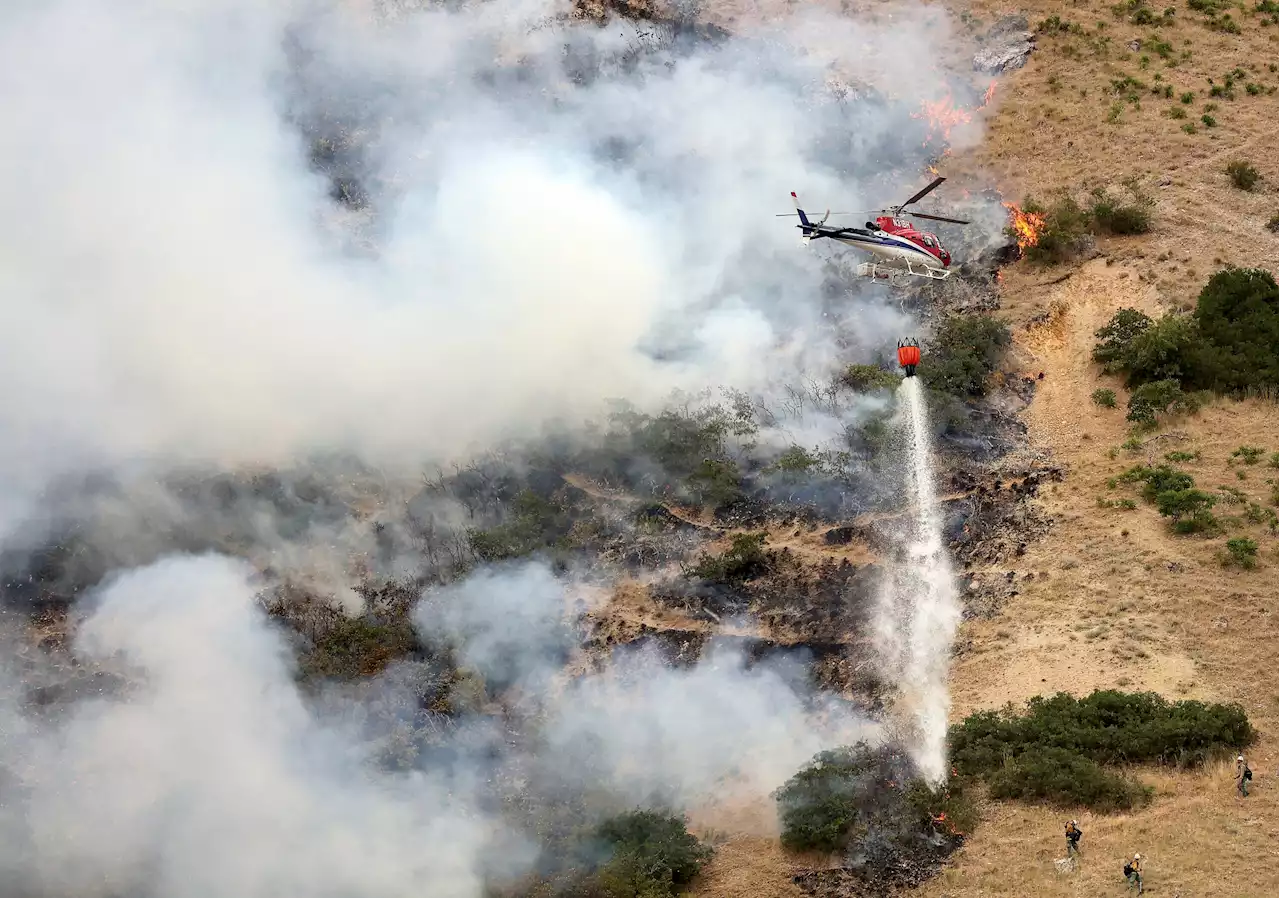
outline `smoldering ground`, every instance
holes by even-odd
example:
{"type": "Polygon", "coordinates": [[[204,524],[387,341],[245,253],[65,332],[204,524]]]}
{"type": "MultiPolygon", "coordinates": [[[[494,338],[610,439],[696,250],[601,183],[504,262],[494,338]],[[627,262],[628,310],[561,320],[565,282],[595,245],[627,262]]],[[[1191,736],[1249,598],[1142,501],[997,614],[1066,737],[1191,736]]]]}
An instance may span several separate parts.
{"type": "MultiPolygon", "coordinates": [[[[713,44],[667,42],[638,52],[624,29],[551,21],[564,7],[535,3],[430,8],[384,28],[342,6],[71,1],[8,6],[0,15],[0,90],[7,112],[0,316],[0,527],[8,595],[39,598],[44,561],[90,602],[72,633],[85,663],[124,664],[132,689],[121,696],[74,700],[54,721],[23,706],[34,668],[5,670],[3,879],[38,895],[405,894],[476,895],[496,856],[530,864],[534,848],[498,825],[483,775],[517,757],[491,724],[446,722],[418,706],[426,669],[400,667],[375,683],[381,717],[368,715],[368,696],[340,696],[317,711],[293,688],[291,651],[252,603],[259,590],[300,575],[352,607],[350,549],[386,577],[427,570],[447,580],[476,562],[456,541],[477,512],[449,498],[406,509],[415,526],[375,529],[353,505],[308,501],[291,486],[273,500],[173,488],[174,471],[282,465],[345,449],[398,478],[421,459],[467,458],[502,438],[529,436],[545,418],[578,421],[615,395],[652,409],[675,388],[727,384],[753,390],[870,355],[909,328],[879,288],[842,283],[834,296],[819,259],[796,253],[792,226],[772,217],[789,190],[862,208],[911,192],[927,150],[916,108],[946,77],[910,82],[897,100],[827,90],[829,72],[872,81],[896,58],[930,59],[946,20],[929,17],[930,28],[807,19],[713,44]],[[83,555],[35,558],[32,550],[79,526],[83,555]],[[342,172],[317,164],[316,141],[343,139],[342,172]],[[388,738],[406,747],[403,773],[377,773],[388,738]],[[332,199],[335,176],[353,182],[363,197],[355,213],[332,199]],[[213,548],[251,559],[256,574],[224,559],[166,557],[213,548]],[[80,490],[84,472],[104,471],[124,489],[80,490]],[[347,252],[353,227],[368,251],[347,252]]],[[[542,624],[494,636],[490,616],[444,617],[442,635],[494,676],[533,691],[549,721],[542,737],[554,749],[599,736],[598,777],[622,801],[657,792],[676,800],[709,788],[731,762],[777,778],[822,744],[791,681],[722,661],[675,681],[652,662],[637,686],[567,688],[557,705],[542,624]],[[619,700],[634,710],[627,743],[609,741],[610,708],[619,700]],[[703,721],[742,735],[728,742],[703,721]]],[[[803,426],[829,432],[861,413],[841,408],[803,426]]],[[[549,585],[519,580],[511,597],[555,596],[549,585]]]]}
{"type": "MultiPolygon", "coordinates": [[[[439,895],[479,896],[482,879],[513,875],[536,861],[536,846],[497,814],[506,790],[564,791],[560,798],[588,789],[614,796],[617,808],[657,797],[674,804],[708,795],[726,776],[747,774],[766,788],[819,748],[874,733],[874,727],[829,702],[820,718],[785,672],[744,669],[722,657],[682,673],[636,657],[613,685],[592,680],[544,690],[528,746],[508,746],[504,732],[482,718],[457,721],[444,735],[415,721],[411,679],[395,673],[383,684],[382,703],[395,710],[381,721],[364,705],[305,702],[294,684],[288,644],[255,604],[260,578],[245,564],[216,556],[176,556],[118,575],[86,599],[74,646],[83,663],[111,669],[129,686],[114,693],[41,714],[22,709],[21,671],[4,671],[1,829],[13,836],[0,851],[6,881],[33,895],[263,895],[287,893],[403,895],[424,887],[439,895]],[[388,769],[383,738],[397,719],[408,724],[401,748],[415,758],[388,769]]],[[[566,606],[564,587],[532,562],[481,575],[431,598],[417,617],[425,636],[449,638],[475,669],[509,677],[528,690],[562,645],[556,622],[566,606]]]]}

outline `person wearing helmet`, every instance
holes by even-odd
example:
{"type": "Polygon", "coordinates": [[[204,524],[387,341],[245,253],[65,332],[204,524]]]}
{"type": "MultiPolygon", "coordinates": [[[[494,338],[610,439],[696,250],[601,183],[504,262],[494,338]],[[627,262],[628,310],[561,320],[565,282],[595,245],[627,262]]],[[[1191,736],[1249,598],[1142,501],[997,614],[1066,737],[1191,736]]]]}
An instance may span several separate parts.
{"type": "Polygon", "coordinates": [[[1252,773],[1243,755],[1238,755],[1236,763],[1235,781],[1238,793],[1241,797],[1248,797],[1248,785],[1252,778],[1252,773]]]}
{"type": "Polygon", "coordinates": [[[1126,862],[1124,870],[1127,881],[1127,892],[1136,886],[1137,890],[1137,894],[1141,895],[1143,890],[1141,872],[1141,855],[1136,853],[1131,861],[1126,862]]]}
{"type": "Polygon", "coordinates": [[[1067,843],[1067,854],[1068,858],[1078,855],[1079,851],[1079,843],[1082,833],[1076,820],[1071,820],[1065,827],[1065,836],[1067,843]]]}

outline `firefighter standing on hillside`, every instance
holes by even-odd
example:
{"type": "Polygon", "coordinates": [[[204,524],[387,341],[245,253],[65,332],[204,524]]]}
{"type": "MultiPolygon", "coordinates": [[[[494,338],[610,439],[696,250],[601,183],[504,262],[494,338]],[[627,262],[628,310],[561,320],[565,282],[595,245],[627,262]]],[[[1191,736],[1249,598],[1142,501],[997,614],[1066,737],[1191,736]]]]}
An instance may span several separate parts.
{"type": "Polygon", "coordinates": [[[1126,892],[1136,886],[1138,895],[1141,895],[1143,890],[1141,871],[1141,855],[1136,853],[1131,861],[1126,863],[1124,869],[1127,881],[1127,887],[1126,892]]]}
{"type": "Polygon", "coordinates": [[[1238,792],[1241,797],[1248,797],[1248,785],[1252,778],[1252,772],[1248,766],[1244,756],[1240,755],[1237,759],[1236,765],[1235,780],[1238,792]]]}
{"type": "Polygon", "coordinates": [[[1073,820],[1065,825],[1065,836],[1067,843],[1067,857],[1071,858],[1079,855],[1079,843],[1082,833],[1076,820],[1073,820]]]}

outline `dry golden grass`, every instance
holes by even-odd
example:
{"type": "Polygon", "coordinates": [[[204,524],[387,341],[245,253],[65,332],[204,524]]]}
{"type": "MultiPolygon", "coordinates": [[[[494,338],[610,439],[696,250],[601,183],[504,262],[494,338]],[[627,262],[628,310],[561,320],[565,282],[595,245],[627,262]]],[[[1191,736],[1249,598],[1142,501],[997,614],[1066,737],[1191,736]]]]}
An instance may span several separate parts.
{"type": "Polygon", "coordinates": [[[951,870],[923,891],[923,895],[1094,894],[1119,882],[1123,858],[1137,851],[1149,856],[1146,883],[1168,893],[1184,890],[1197,896],[1274,894],[1277,889],[1276,861],[1277,677],[1277,560],[1275,540],[1262,526],[1242,524],[1239,530],[1260,542],[1259,565],[1253,572],[1222,568],[1215,555],[1225,538],[1174,537],[1156,511],[1139,500],[1135,510],[1099,509],[1098,497],[1134,496],[1132,489],[1108,490],[1106,481],[1136,463],[1158,463],[1169,450],[1199,451],[1201,460],[1183,465],[1206,489],[1229,484],[1265,505],[1276,471],[1264,465],[1230,466],[1230,454],[1242,444],[1273,450],[1280,438],[1273,402],[1221,402],[1148,438],[1140,450],[1110,452],[1126,440],[1122,390],[1114,378],[1102,378],[1089,358],[1093,332],[1122,304],[1155,310],[1157,291],[1125,270],[1098,261],[1087,265],[1042,300],[1055,311],[1044,325],[1015,333],[1026,359],[1046,375],[1026,416],[1033,445],[1048,447],[1069,469],[1064,481],[1049,488],[1043,503],[1057,523],[1047,538],[1029,548],[1017,571],[1036,574],[996,620],[966,623],[961,634],[972,646],[952,669],[953,717],[1058,690],[1083,694],[1095,688],[1153,689],[1169,697],[1241,701],[1262,737],[1249,754],[1258,778],[1255,792],[1246,802],[1235,798],[1230,769],[1222,767],[1201,773],[1146,772],[1142,777],[1159,788],[1151,808],[1131,814],[1082,820],[1089,846],[1078,873],[1065,878],[1056,874],[1051,860],[1062,855],[1062,812],[995,806],[951,870]],[[1122,399],[1116,409],[1100,409],[1089,397],[1099,385],[1116,389],[1122,399]],[[1023,872],[1013,879],[1007,871],[1020,864],[1023,872]]]}
{"type": "MultiPolygon", "coordinates": [[[[1143,236],[1106,239],[1099,247],[1115,261],[1130,260],[1137,275],[1156,284],[1168,304],[1190,304],[1207,276],[1224,264],[1250,264],[1275,269],[1278,242],[1264,226],[1276,212],[1279,143],[1277,125],[1276,70],[1278,30],[1255,14],[1231,10],[1242,28],[1240,36],[1211,31],[1202,16],[1179,2],[1172,26],[1137,26],[1113,15],[1110,2],[1057,3],[1034,0],[1018,5],[1033,27],[1051,15],[1084,28],[1085,36],[1059,32],[1038,35],[1038,45],[1024,69],[1001,77],[986,140],[978,151],[943,160],[940,173],[983,188],[994,179],[1007,196],[1019,201],[1029,194],[1040,198],[1065,187],[1082,199],[1090,188],[1103,185],[1120,191],[1123,180],[1133,178],[1155,199],[1153,232],[1143,236]],[[1248,194],[1233,187],[1225,171],[1228,161],[1247,160],[1261,172],[1262,183],[1248,194]],[[1234,100],[1210,97],[1210,77],[1221,85],[1225,74],[1237,68],[1245,70],[1245,82],[1234,85],[1234,100]],[[1128,76],[1144,83],[1136,107],[1117,94],[1112,85],[1128,76]],[[1153,40],[1169,43],[1175,66],[1170,68],[1153,48],[1153,40]],[[1173,87],[1171,100],[1150,92],[1157,84],[1173,87]],[[1216,127],[1206,128],[1200,118],[1210,103],[1216,127]],[[1262,94],[1249,96],[1244,83],[1261,85],[1262,94]],[[1122,104],[1118,118],[1108,121],[1114,103],[1122,104]],[[1173,108],[1185,111],[1186,119],[1170,118],[1173,108]],[[1189,105],[1179,101],[1185,91],[1195,94],[1189,105]],[[1134,39],[1145,43],[1137,52],[1127,46],[1134,39]],[[1196,125],[1196,134],[1183,133],[1187,122],[1196,125]]],[[[978,17],[977,33],[1009,9],[1000,3],[951,4],[953,9],[978,17]]],[[[1023,294],[1018,302],[1043,310],[1042,298],[1023,294]]],[[[1026,272],[1041,281],[1044,271],[1026,272]]],[[[1151,3],[1157,15],[1165,4],[1151,3]]]]}

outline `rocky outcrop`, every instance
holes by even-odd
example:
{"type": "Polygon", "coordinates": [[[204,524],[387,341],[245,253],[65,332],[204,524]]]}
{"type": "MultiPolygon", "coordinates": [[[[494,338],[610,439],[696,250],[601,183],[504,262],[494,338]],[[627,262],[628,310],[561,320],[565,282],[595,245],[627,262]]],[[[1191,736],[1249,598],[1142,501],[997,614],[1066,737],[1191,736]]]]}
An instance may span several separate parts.
{"type": "Polygon", "coordinates": [[[984,37],[984,47],[973,57],[973,67],[976,71],[992,74],[996,74],[1020,68],[1024,65],[1035,46],[1035,37],[1025,16],[1011,15],[998,20],[984,37]]]}

